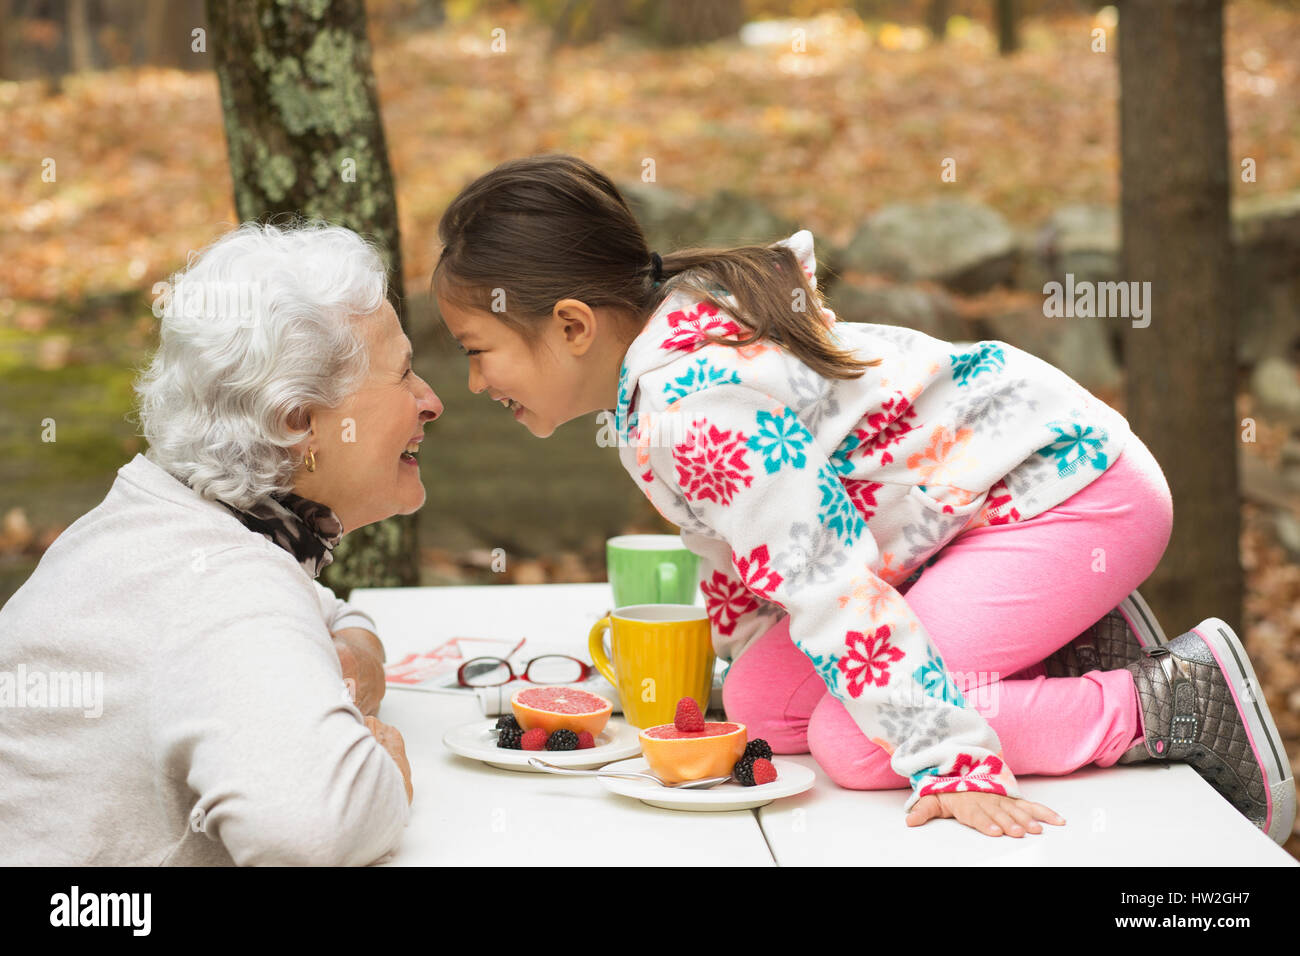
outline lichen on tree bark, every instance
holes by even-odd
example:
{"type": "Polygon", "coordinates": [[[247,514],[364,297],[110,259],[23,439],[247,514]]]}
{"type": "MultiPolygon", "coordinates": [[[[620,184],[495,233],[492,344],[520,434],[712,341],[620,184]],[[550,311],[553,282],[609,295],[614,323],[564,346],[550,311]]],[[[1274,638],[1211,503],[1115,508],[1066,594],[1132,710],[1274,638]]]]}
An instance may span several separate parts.
{"type": "MultiPolygon", "coordinates": [[[[207,11],[220,88],[237,216],[243,221],[298,215],[344,225],[376,241],[389,267],[389,297],[405,328],[401,256],[395,196],[372,67],[363,0],[207,0],[207,11]]],[[[419,583],[415,516],[397,517],[349,532],[334,552],[335,560],[321,579],[343,597],[357,586],[401,586],[419,583]]]]}

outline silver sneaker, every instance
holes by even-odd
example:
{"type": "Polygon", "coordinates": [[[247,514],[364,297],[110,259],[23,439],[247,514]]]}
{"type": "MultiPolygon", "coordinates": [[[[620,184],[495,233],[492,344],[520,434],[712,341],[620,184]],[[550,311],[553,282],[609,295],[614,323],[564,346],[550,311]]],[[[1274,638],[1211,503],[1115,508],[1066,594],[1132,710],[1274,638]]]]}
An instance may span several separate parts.
{"type": "Polygon", "coordinates": [[[1164,645],[1144,648],[1141,658],[1126,667],[1133,675],[1140,703],[1143,739],[1120,758],[1121,764],[1145,760],[1175,760],[1187,762],[1219,793],[1279,845],[1287,842],[1295,819],[1296,788],[1287,754],[1252,666],[1238,637],[1222,619],[1210,618],[1164,645]]]}
{"type": "Polygon", "coordinates": [[[1077,637],[1043,661],[1047,677],[1076,677],[1093,670],[1117,670],[1125,667],[1142,657],[1143,648],[1164,645],[1166,638],[1154,614],[1136,589],[1115,608],[1077,637]]]}

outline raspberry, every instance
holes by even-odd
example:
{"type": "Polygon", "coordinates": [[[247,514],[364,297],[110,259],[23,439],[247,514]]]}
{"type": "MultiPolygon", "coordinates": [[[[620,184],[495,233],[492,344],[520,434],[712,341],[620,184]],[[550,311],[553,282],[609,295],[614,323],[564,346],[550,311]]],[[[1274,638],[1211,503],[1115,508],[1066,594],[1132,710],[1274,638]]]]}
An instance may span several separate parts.
{"type": "Polygon", "coordinates": [[[544,749],[549,735],[543,728],[538,727],[529,730],[522,735],[521,744],[521,749],[528,751],[539,751],[544,749]]]}
{"type": "Polygon", "coordinates": [[[494,727],[499,731],[508,728],[510,728],[522,731],[518,722],[513,714],[503,714],[498,719],[494,727]]]}
{"type": "Polygon", "coordinates": [[[749,787],[755,785],[753,770],[755,762],[758,758],[751,756],[744,756],[733,766],[733,777],[743,786],[749,787]]]}
{"type": "Polygon", "coordinates": [[[773,752],[769,744],[764,740],[760,738],[755,738],[747,743],[743,756],[752,756],[769,760],[773,757],[773,752]]]}
{"type": "Polygon", "coordinates": [[[755,785],[761,785],[775,781],[777,778],[777,773],[774,766],[768,759],[759,757],[753,761],[752,768],[752,778],[755,785]]]}
{"type": "Polygon", "coordinates": [[[578,734],[578,740],[577,749],[591,749],[595,747],[593,735],[590,732],[584,731],[578,734]]]}
{"type": "Polygon", "coordinates": [[[675,714],[674,725],[677,730],[683,732],[696,732],[705,730],[703,717],[695,700],[689,697],[685,697],[678,701],[675,714]]]}
{"type": "Polygon", "coordinates": [[[546,750],[551,751],[571,751],[578,748],[579,738],[575,732],[565,729],[560,729],[553,732],[546,742],[546,750]]]}
{"type": "Polygon", "coordinates": [[[518,727],[507,727],[501,729],[498,735],[496,747],[504,749],[510,749],[517,750],[521,749],[521,741],[523,733],[518,727]]]}

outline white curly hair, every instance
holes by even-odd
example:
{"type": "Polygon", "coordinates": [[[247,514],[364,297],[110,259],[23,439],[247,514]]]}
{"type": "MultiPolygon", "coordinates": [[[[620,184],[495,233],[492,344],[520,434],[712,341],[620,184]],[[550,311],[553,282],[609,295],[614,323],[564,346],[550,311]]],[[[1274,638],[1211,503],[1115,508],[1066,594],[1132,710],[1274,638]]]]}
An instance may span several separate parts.
{"type": "Polygon", "coordinates": [[[146,457],[209,499],[246,509],[273,492],[289,491],[297,460],[292,448],[310,433],[294,429],[291,417],[313,408],[335,408],[366,379],[370,363],[360,323],[380,309],[387,295],[387,270],[377,247],[353,231],[317,219],[278,225],[245,223],[189,257],[186,268],[174,275],[161,293],[161,346],[135,382],[139,423],[149,446],[146,457]]]}

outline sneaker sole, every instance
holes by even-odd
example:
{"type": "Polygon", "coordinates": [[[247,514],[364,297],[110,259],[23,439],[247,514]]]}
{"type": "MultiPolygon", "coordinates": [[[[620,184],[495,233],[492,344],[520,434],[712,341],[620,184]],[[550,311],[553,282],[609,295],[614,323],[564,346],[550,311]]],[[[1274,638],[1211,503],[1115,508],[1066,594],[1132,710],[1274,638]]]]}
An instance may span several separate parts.
{"type": "Polygon", "coordinates": [[[1116,609],[1125,619],[1132,633],[1141,647],[1160,646],[1169,643],[1155,616],[1138,591],[1134,589],[1120,604],[1116,609]]]}
{"type": "Polygon", "coordinates": [[[1207,645],[1228,682],[1229,689],[1245,726],[1253,754],[1264,775],[1268,806],[1264,830],[1273,841],[1281,845],[1290,837],[1296,814],[1296,788],[1284,745],[1269,711],[1266,700],[1252,665],[1238,637],[1226,623],[1216,618],[1208,618],[1192,629],[1207,645]]]}

